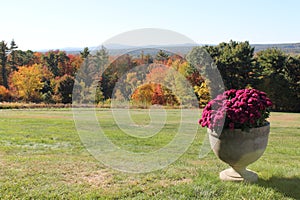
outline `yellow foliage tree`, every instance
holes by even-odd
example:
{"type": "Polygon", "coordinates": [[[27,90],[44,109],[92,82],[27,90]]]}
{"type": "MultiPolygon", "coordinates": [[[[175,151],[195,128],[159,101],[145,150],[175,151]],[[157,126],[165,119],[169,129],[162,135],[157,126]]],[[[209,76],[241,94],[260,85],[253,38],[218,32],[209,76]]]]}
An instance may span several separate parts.
{"type": "Polygon", "coordinates": [[[16,94],[18,98],[20,98],[27,102],[28,101],[39,101],[41,98],[40,90],[42,89],[44,85],[43,78],[46,76],[50,75],[49,73],[44,70],[42,66],[38,64],[34,64],[34,65],[27,67],[25,66],[19,67],[18,71],[13,72],[10,78],[11,86],[16,94]]]}
{"type": "Polygon", "coordinates": [[[194,91],[197,95],[199,99],[199,106],[203,108],[210,100],[210,95],[209,88],[205,80],[204,82],[202,82],[200,86],[194,86],[194,91]]]}

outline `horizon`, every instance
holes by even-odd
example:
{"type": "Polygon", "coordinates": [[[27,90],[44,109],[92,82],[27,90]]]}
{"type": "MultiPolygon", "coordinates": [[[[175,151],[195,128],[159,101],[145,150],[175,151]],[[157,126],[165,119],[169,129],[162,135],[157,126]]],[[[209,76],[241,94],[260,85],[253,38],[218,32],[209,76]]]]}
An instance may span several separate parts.
{"type": "MultiPolygon", "coordinates": [[[[147,45],[135,46],[131,46],[124,44],[115,43],[111,43],[109,44],[103,45],[105,48],[109,50],[122,50],[126,49],[143,48],[148,48],[167,47],[185,47],[200,46],[204,46],[206,45],[211,46],[215,46],[219,44],[192,44],[188,43],[180,44],[175,44],[161,45],[157,44],[153,45],[154,44],[147,45]]],[[[52,48],[46,49],[48,48],[34,50],[32,49],[27,49],[23,51],[30,50],[37,52],[45,52],[53,50],[73,51],[82,50],[86,47],[87,47],[91,50],[96,49],[102,46],[102,45],[97,45],[99,46],[93,45],[95,46],[89,46],[75,47],[77,46],[72,47],[52,48]]],[[[293,43],[264,43],[256,44],[248,43],[252,46],[256,46],[260,45],[265,46],[287,45],[291,45],[300,44],[300,42],[297,42],[293,43]]],[[[225,43],[230,42],[228,41],[224,41],[225,43]]],[[[245,42],[243,41],[236,41],[239,42],[245,42]]]]}

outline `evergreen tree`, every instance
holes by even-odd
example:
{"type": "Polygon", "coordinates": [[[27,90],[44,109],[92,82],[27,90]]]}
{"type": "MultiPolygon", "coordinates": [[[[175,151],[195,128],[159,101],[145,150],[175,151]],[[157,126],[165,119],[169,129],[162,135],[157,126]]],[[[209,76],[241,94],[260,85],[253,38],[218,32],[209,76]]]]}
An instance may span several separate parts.
{"type": "Polygon", "coordinates": [[[160,49],[156,56],[156,60],[160,62],[166,62],[168,60],[169,56],[165,51],[161,50],[160,49]]]}
{"type": "Polygon", "coordinates": [[[251,47],[248,41],[244,42],[239,42],[231,41],[228,43],[222,43],[216,46],[212,47],[206,47],[206,49],[213,59],[223,79],[226,89],[238,89],[245,88],[247,85],[252,84],[251,74],[253,73],[253,58],[254,48],[251,47]]]}
{"type": "Polygon", "coordinates": [[[291,57],[287,55],[282,51],[278,49],[269,49],[258,52],[256,58],[259,65],[263,70],[261,74],[261,82],[257,88],[267,93],[273,103],[273,109],[280,111],[294,111],[299,112],[300,110],[300,69],[299,71],[300,61],[295,57],[291,57]]]}
{"type": "Polygon", "coordinates": [[[67,63],[69,60],[69,58],[64,51],[61,51],[58,50],[54,51],[50,51],[48,52],[42,57],[43,61],[51,72],[52,72],[55,77],[59,76],[63,76],[64,74],[63,72],[66,67],[67,63]]]}
{"type": "Polygon", "coordinates": [[[10,48],[9,49],[11,57],[10,58],[10,65],[11,69],[16,70],[17,66],[16,65],[16,53],[15,49],[19,48],[18,47],[15,42],[14,39],[13,39],[10,44],[10,48]]]}
{"type": "Polygon", "coordinates": [[[83,59],[87,58],[90,54],[89,48],[87,47],[86,46],[82,52],[80,52],[80,54],[83,59]]]}
{"type": "Polygon", "coordinates": [[[4,42],[6,41],[1,41],[0,44],[0,57],[1,71],[2,85],[6,88],[8,88],[8,84],[7,77],[8,76],[6,66],[7,68],[7,55],[9,52],[9,48],[7,47],[7,43],[4,42]]]}

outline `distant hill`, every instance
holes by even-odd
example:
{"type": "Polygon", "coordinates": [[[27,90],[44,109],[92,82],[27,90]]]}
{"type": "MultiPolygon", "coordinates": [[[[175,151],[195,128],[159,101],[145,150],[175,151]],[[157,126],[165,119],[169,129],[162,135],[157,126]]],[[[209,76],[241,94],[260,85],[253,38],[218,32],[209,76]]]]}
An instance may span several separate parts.
{"type": "Polygon", "coordinates": [[[145,54],[156,55],[159,50],[164,50],[173,54],[185,55],[195,47],[195,45],[193,46],[151,46],[139,47],[127,49],[108,49],[110,55],[118,55],[126,53],[130,53],[132,55],[140,55],[141,51],[145,52],[143,53],[145,54]]]}
{"type": "Polygon", "coordinates": [[[300,43],[287,43],[285,44],[251,44],[251,46],[255,47],[255,52],[256,52],[270,48],[276,48],[280,49],[285,52],[288,53],[300,54],[300,43]]]}
{"type": "MultiPolygon", "coordinates": [[[[193,47],[198,46],[194,44],[178,44],[163,46],[156,45],[152,45],[140,47],[118,44],[108,44],[104,46],[108,49],[110,55],[118,55],[133,51],[140,52],[141,49],[147,49],[148,53],[153,54],[157,52],[157,50],[161,49],[165,50],[182,55],[184,55],[188,53],[193,47]],[[135,50],[139,49],[139,51],[135,50]]],[[[251,44],[251,46],[255,48],[255,52],[256,52],[270,48],[277,48],[287,53],[296,54],[300,54],[300,43],[287,43],[283,44],[251,44]]],[[[84,49],[82,48],[75,48],[70,47],[61,49],[62,51],[66,51],[69,54],[78,54],[84,49]]],[[[88,48],[92,51],[98,48],[99,47],[93,46],[95,47],[90,47],[88,48]]],[[[43,50],[40,52],[45,52],[48,50],[43,50]]],[[[203,46],[201,43],[199,46],[203,46]]]]}
{"type": "MultiPolygon", "coordinates": [[[[300,43],[290,43],[286,44],[251,44],[251,46],[255,48],[255,52],[259,52],[259,51],[268,49],[269,48],[277,48],[287,53],[294,54],[300,54],[300,43]]],[[[191,44],[187,45],[177,45],[171,46],[173,45],[165,46],[151,46],[141,47],[144,48],[161,49],[165,50],[170,51],[173,53],[177,53],[183,55],[187,54],[190,50],[196,46],[194,45],[189,45],[191,44]]],[[[130,47],[132,48],[122,49],[123,48],[115,49],[111,48],[113,49],[108,48],[109,51],[111,55],[115,55],[122,54],[126,52],[130,52],[131,50],[140,49],[138,48],[130,47]]]]}

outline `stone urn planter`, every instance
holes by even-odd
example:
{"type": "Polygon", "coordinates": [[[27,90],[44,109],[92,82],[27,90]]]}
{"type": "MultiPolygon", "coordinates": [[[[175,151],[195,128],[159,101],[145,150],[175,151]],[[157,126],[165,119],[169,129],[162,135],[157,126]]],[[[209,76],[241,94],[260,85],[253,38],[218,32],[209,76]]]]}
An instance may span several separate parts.
{"type": "Polygon", "coordinates": [[[238,181],[246,181],[253,182],[257,181],[258,177],[256,173],[245,168],[250,164],[256,161],[264,152],[268,142],[268,137],[270,129],[270,125],[267,119],[269,117],[272,104],[271,100],[267,96],[265,92],[254,89],[249,88],[245,89],[230,89],[218,95],[207,104],[203,110],[201,119],[199,121],[202,127],[207,127],[208,130],[211,147],[216,155],[223,161],[229,164],[232,168],[222,171],[220,175],[221,180],[238,181]]]}
{"type": "Polygon", "coordinates": [[[220,179],[226,181],[241,181],[254,182],[258,180],[258,175],[254,172],[245,168],[260,158],[264,152],[266,148],[268,142],[268,138],[270,129],[270,125],[269,123],[264,126],[256,128],[252,128],[247,131],[243,131],[240,129],[223,129],[220,135],[208,128],[209,138],[211,147],[218,158],[231,166],[231,168],[225,170],[220,173],[220,179]]]}

